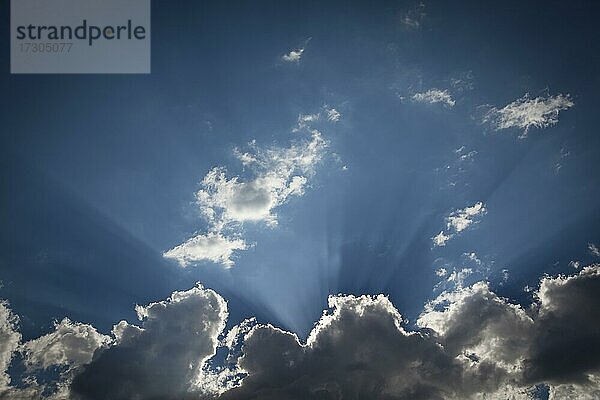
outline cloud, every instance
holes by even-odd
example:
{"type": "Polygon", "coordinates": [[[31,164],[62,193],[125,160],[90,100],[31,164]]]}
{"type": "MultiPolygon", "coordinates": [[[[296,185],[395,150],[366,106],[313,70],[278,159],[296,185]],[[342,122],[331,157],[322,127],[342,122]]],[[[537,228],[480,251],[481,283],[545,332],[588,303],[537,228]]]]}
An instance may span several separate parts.
{"type": "Polygon", "coordinates": [[[228,314],[226,302],[215,292],[199,285],[189,290],[174,292],[168,299],[143,306],[137,306],[136,310],[142,325],[138,327],[123,321],[113,328],[113,334],[118,338],[117,343],[97,356],[73,381],[72,390],[76,399],[175,399],[196,398],[210,394],[203,393],[202,387],[195,385],[205,363],[215,353],[218,343],[218,336],[223,331],[228,314]]]}
{"type": "Polygon", "coordinates": [[[572,277],[543,278],[536,301],[529,309],[510,302],[494,293],[486,282],[478,282],[469,287],[446,292],[427,304],[417,321],[418,331],[409,331],[403,328],[404,322],[398,311],[385,296],[330,296],[329,306],[304,344],[293,334],[268,325],[257,325],[245,337],[242,357],[238,363],[248,374],[241,385],[225,393],[222,399],[331,399],[354,398],[385,399],[534,399],[539,385],[548,385],[551,399],[594,398],[600,391],[598,344],[600,335],[595,311],[600,303],[600,265],[595,265],[572,277]],[[572,356],[566,355],[580,339],[582,344],[572,356]],[[564,302],[566,296],[573,298],[564,302]]]}
{"type": "Polygon", "coordinates": [[[426,15],[425,10],[425,5],[422,1],[416,5],[400,15],[400,22],[403,27],[407,30],[416,30],[420,28],[422,24],[422,22],[426,15]]]}
{"type": "Polygon", "coordinates": [[[39,338],[29,341],[22,345],[20,349],[24,356],[24,363],[30,369],[40,368],[44,369],[54,366],[63,366],[67,365],[76,366],[84,365],[88,363],[92,360],[93,355],[98,348],[108,345],[112,339],[109,336],[103,335],[97,332],[95,328],[86,324],[71,322],[68,318],[64,318],[60,323],[56,323],[54,327],[54,331],[39,338]]]}
{"type": "Polygon", "coordinates": [[[291,50],[289,53],[285,54],[281,57],[283,61],[297,63],[301,60],[302,55],[306,49],[302,48],[298,48],[300,49],[291,50]]]}
{"type": "Polygon", "coordinates": [[[600,257],[600,250],[596,244],[592,243],[588,243],[588,249],[591,254],[597,257],[600,257]]]}
{"type": "Polygon", "coordinates": [[[291,50],[287,53],[281,56],[281,58],[284,62],[293,63],[299,63],[306,48],[308,44],[311,40],[312,39],[310,36],[309,38],[305,40],[303,45],[299,48],[291,50]]]}
{"type": "Polygon", "coordinates": [[[494,130],[501,130],[511,128],[516,128],[524,130],[520,136],[522,138],[526,137],[531,127],[543,129],[557,124],[559,112],[573,107],[574,103],[569,95],[560,94],[555,96],[548,95],[533,98],[527,93],[522,97],[500,109],[493,107],[483,116],[483,123],[489,124],[494,130]]]}
{"type": "Polygon", "coordinates": [[[460,185],[466,187],[470,184],[462,178],[470,171],[478,154],[477,150],[469,150],[464,144],[458,148],[453,150],[452,155],[452,159],[447,161],[445,165],[441,168],[439,167],[435,169],[435,172],[444,178],[447,186],[454,189],[460,185]]]}
{"type": "Polygon", "coordinates": [[[12,312],[5,301],[1,301],[0,304],[0,394],[7,390],[11,381],[7,371],[15,352],[18,347],[21,340],[21,335],[17,328],[18,319],[12,312]]]}
{"type": "Polygon", "coordinates": [[[412,330],[388,298],[383,296],[330,295],[327,308],[304,343],[294,334],[252,319],[244,321],[225,334],[224,330],[228,316],[226,302],[215,292],[198,285],[190,290],[175,292],[167,299],[135,308],[141,322],[139,326],[122,321],[113,328],[110,341],[89,325],[74,323],[66,319],[57,324],[52,333],[21,345],[15,317],[4,302],[0,308],[3,370],[3,399],[68,399],[75,400],[110,399],[249,399],[339,399],[343,398],[472,400],[479,399],[534,399],[537,388],[548,386],[551,399],[595,399],[600,392],[600,323],[596,315],[600,300],[600,263],[584,268],[573,276],[543,277],[530,307],[523,307],[498,296],[485,281],[443,292],[425,305],[412,330]],[[37,367],[66,364],[75,366],[70,375],[61,374],[57,390],[51,393],[33,378],[25,379],[22,387],[11,386],[6,372],[9,361],[20,348],[26,362],[37,367]]]}
{"type": "Polygon", "coordinates": [[[327,118],[329,121],[336,122],[340,121],[341,117],[341,113],[334,108],[331,108],[326,110],[327,116],[327,118]]]}
{"type": "Polygon", "coordinates": [[[555,278],[547,277],[542,279],[537,296],[539,300],[536,322],[524,375],[527,382],[534,382],[545,380],[558,384],[571,383],[581,387],[593,385],[600,375],[600,320],[595,315],[600,305],[600,264],[582,268],[580,273],[569,277],[561,276],[555,278]]]}
{"type": "Polygon", "coordinates": [[[466,207],[463,209],[456,210],[447,217],[447,229],[453,230],[458,233],[466,229],[474,223],[476,223],[475,218],[484,214],[485,214],[486,210],[482,202],[477,202],[472,206],[466,207]]]}
{"type": "Polygon", "coordinates": [[[226,237],[219,233],[212,232],[205,235],[201,234],[194,236],[183,243],[171,249],[164,253],[165,257],[177,260],[181,266],[186,266],[193,262],[201,260],[207,260],[216,263],[220,263],[227,267],[231,267],[234,263],[232,259],[233,252],[236,250],[244,250],[249,247],[243,239],[226,237]]]}
{"type": "Polygon", "coordinates": [[[443,104],[448,107],[454,107],[455,103],[450,94],[447,90],[431,89],[425,92],[417,93],[412,96],[412,100],[416,102],[432,104],[439,103],[443,104]]]}
{"type": "Polygon", "coordinates": [[[248,151],[234,150],[234,154],[250,174],[246,178],[236,175],[230,176],[226,168],[216,166],[206,174],[201,183],[201,188],[196,194],[196,203],[208,224],[208,232],[198,234],[162,254],[166,257],[177,260],[182,267],[200,261],[209,261],[231,267],[234,263],[232,257],[235,251],[244,250],[249,247],[243,237],[243,223],[262,223],[272,227],[277,225],[276,209],[287,202],[292,197],[299,197],[304,194],[310,178],[314,176],[317,166],[325,154],[328,142],[319,131],[310,127],[310,123],[319,120],[319,114],[300,114],[296,131],[308,132],[308,137],[296,139],[289,147],[274,146],[267,148],[258,147],[255,141],[250,142],[248,151]]]}
{"type": "Polygon", "coordinates": [[[74,376],[82,366],[90,362],[97,350],[110,344],[111,338],[98,332],[95,328],[90,325],[72,322],[66,318],[59,323],[55,323],[53,331],[36,339],[21,344],[21,334],[18,330],[18,319],[8,307],[7,302],[0,302],[0,399],[14,400],[27,399],[33,400],[37,399],[66,400],[71,399],[69,386],[74,376]],[[7,372],[11,361],[15,359],[17,355],[24,368],[24,376],[20,385],[11,385],[11,380],[7,372]],[[38,376],[51,374],[53,370],[58,372],[54,382],[46,383],[38,383],[38,376]]]}
{"type": "Polygon", "coordinates": [[[446,219],[446,231],[443,230],[438,234],[432,238],[434,246],[444,246],[446,242],[456,235],[472,226],[472,225],[477,223],[479,218],[484,215],[487,211],[483,203],[481,202],[477,202],[472,206],[468,206],[463,209],[458,209],[450,213],[450,214],[446,219]]]}

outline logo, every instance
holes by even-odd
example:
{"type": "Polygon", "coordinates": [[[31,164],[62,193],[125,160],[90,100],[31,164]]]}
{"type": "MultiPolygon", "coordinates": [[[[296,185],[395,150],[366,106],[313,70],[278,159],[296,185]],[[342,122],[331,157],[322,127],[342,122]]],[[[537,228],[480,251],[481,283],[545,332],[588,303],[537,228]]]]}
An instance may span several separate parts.
{"type": "Polygon", "coordinates": [[[11,73],[150,73],[150,0],[11,0],[11,73]]]}

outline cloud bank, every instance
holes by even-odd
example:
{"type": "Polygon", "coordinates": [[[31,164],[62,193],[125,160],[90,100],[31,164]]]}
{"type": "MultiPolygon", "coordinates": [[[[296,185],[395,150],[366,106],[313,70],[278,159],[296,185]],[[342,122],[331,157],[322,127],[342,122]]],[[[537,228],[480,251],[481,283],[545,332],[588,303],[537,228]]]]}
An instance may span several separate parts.
{"type": "Polygon", "coordinates": [[[91,326],[65,320],[56,324],[54,332],[22,344],[16,318],[4,302],[0,307],[0,323],[2,374],[1,399],[165,399],[336,399],[355,398],[384,399],[536,399],[542,390],[549,390],[550,399],[596,399],[600,394],[600,324],[596,315],[600,300],[600,263],[583,268],[573,276],[543,277],[530,307],[514,304],[494,293],[486,281],[444,292],[427,304],[412,329],[386,296],[335,295],[329,297],[329,305],[304,343],[293,333],[249,319],[226,333],[227,303],[216,293],[199,285],[187,291],[174,292],[168,299],[136,308],[141,324],[135,325],[122,321],[114,327],[110,337],[100,334],[91,326]],[[16,354],[20,354],[27,371],[65,365],[55,385],[39,384],[31,374],[18,388],[11,384],[7,367],[16,354]],[[215,353],[226,355],[215,362],[215,353]]]}

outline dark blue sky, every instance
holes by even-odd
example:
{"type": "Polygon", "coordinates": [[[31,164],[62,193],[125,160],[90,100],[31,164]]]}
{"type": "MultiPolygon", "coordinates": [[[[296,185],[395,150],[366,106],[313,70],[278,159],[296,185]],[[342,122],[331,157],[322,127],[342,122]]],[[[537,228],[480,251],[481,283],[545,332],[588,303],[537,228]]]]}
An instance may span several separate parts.
{"type": "MultiPolygon", "coordinates": [[[[152,5],[152,73],[148,75],[10,75],[8,56],[1,62],[1,160],[0,297],[9,299],[16,314],[20,314],[25,338],[49,331],[53,319],[68,316],[107,331],[118,319],[134,319],[133,305],[155,300],[200,281],[229,299],[233,325],[250,314],[305,335],[325,306],[328,293],[384,293],[412,321],[435,293],[436,269],[470,267],[463,254],[475,252],[487,267],[474,277],[489,279],[500,294],[527,303],[524,285],[534,285],[542,273],[572,272],[570,261],[592,262],[587,244],[600,242],[600,175],[597,97],[600,92],[597,8],[592,2],[544,2],[544,7],[524,2],[427,2],[423,8],[412,2],[251,2],[155,1],[152,5]],[[320,129],[331,145],[304,196],[291,198],[278,209],[278,228],[249,223],[244,234],[255,246],[236,255],[233,269],[205,261],[184,269],[160,254],[207,227],[193,203],[201,179],[214,165],[241,172],[231,150],[256,138],[257,144],[288,146],[299,114],[321,113],[324,106],[335,107],[343,115],[339,122],[320,129]],[[480,121],[484,106],[501,108],[527,93],[536,96],[570,95],[575,106],[560,112],[558,124],[543,129],[531,128],[524,140],[518,127],[495,132],[480,121]],[[481,200],[488,211],[481,220],[441,247],[433,247],[431,238],[443,228],[445,216],[481,200]],[[433,89],[448,90],[457,103],[452,107],[411,101],[411,95],[433,89]],[[281,55],[304,46],[300,63],[283,63],[281,55]],[[477,152],[467,164],[457,164],[456,148],[477,152]],[[407,26],[402,20],[419,9],[418,27],[407,26]],[[510,271],[504,283],[502,269],[510,271]]],[[[0,10],[3,29],[2,52],[8,54],[9,8],[0,10]]]]}

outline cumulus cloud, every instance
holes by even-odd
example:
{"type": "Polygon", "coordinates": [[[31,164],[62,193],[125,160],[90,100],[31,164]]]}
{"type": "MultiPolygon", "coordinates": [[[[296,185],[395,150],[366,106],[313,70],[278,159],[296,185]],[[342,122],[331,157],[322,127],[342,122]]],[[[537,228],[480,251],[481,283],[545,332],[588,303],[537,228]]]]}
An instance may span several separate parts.
{"type": "Polygon", "coordinates": [[[234,264],[232,257],[235,251],[248,249],[249,245],[244,241],[242,228],[244,223],[263,223],[269,226],[277,225],[276,209],[285,203],[292,197],[299,197],[303,195],[310,179],[315,174],[317,164],[323,159],[328,143],[319,131],[310,127],[311,123],[319,120],[319,114],[299,115],[297,129],[308,133],[307,137],[297,139],[288,147],[273,146],[265,149],[257,146],[255,141],[251,142],[247,151],[235,149],[234,154],[251,175],[245,178],[237,175],[230,176],[226,168],[216,166],[206,174],[201,183],[201,188],[196,194],[196,202],[210,229],[207,233],[200,233],[164,253],[165,257],[175,259],[183,266],[200,261],[210,261],[230,267],[234,264]]]}
{"type": "Polygon", "coordinates": [[[66,400],[71,399],[69,386],[73,377],[80,369],[84,365],[90,362],[97,350],[111,343],[111,338],[98,332],[95,328],[90,325],[72,322],[66,318],[59,323],[55,323],[53,331],[36,339],[21,344],[21,335],[18,329],[18,319],[3,301],[0,305],[0,369],[0,399],[14,400],[27,399],[33,400],[37,399],[66,400]],[[20,385],[13,385],[8,372],[9,363],[18,355],[24,367],[25,374],[20,385]],[[59,371],[56,381],[42,384],[38,383],[38,376],[53,370],[59,371]]]}
{"type": "Polygon", "coordinates": [[[569,95],[560,94],[555,96],[548,95],[532,98],[528,93],[502,108],[493,107],[483,116],[483,123],[489,124],[494,130],[501,130],[511,128],[516,128],[522,130],[521,138],[526,137],[530,128],[535,127],[541,129],[556,125],[558,121],[559,112],[573,107],[574,103],[569,95]]]}
{"type": "Polygon", "coordinates": [[[455,102],[450,94],[447,90],[431,89],[421,93],[417,93],[412,96],[412,100],[416,102],[432,104],[439,103],[443,104],[448,107],[453,107],[455,104],[455,102]]]}
{"type": "Polygon", "coordinates": [[[478,222],[479,218],[484,215],[487,211],[483,202],[477,202],[472,206],[468,206],[463,209],[458,209],[450,213],[446,219],[446,229],[442,231],[431,239],[433,240],[434,246],[444,246],[448,240],[470,227],[478,222]]]}
{"type": "Polygon", "coordinates": [[[136,311],[142,324],[138,327],[123,321],[116,326],[113,331],[118,340],[116,344],[103,352],[74,379],[72,388],[75,398],[86,399],[171,399],[194,398],[211,394],[203,392],[202,388],[195,385],[205,363],[214,354],[218,344],[218,336],[223,330],[228,316],[226,303],[223,298],[213,291],[199,285],[189,290],[174,292],[168,299],[143,306],[137,306],[136,311]]]}
{"type": "Polygon", "coordinates": [[[248,374],[241,386],[224,393],[223,399],[340,399],[344,398],[399,399],[534,399],[540,385],[548,385],[551,399],[594,398],[600,389],[598,377],[600,357],[596,354],[600,337],[595,311],[600,301],[600,267],[595,265],[572,277],[544,278],[537,293],[537,301],[528,309],[512,303],[494,293],[485,281],[444,293],[427,304],[417,322],[418,330],[410,331],[403,327],[404,322],[397,310],[385,296],[332,296],[329,300],[330,309],[324,313],[304,344],[293,334],[268,325],[258,325],[245,336],[244,354],[239,363],[248,374]],[[581,339],[581,350],[569,356],[565,355],[581,339]],[[573,296],[565,304],[563,296],[573,296]]]}
{"type": "Polygon", "coordinates": [[[530,307],[514,304],[493,292],[488,283],[480,282],[446,291],[426,304],[412,329],[386,296],[335,295],[329,297],[329,306],[304,342],[293,333],[269,325],[259,324],[252,318],[224,333],[228,315],[226,302],[216,293],[199,285],[187,291],[174,292],[168,299],[136,308],[140,322],[139,326],[122,321],[113,328],[111,339],[97,333],[92,327],[64,320],[56,325],[53,333],[21,345],[15,318],[5,304],[0,307],[4,393],[0,398],[11,399],[155,399],[340,399],[344,398],[472,400],[479,399],[534,399],[540,387],[548,387],[551,399],[595,399],[600,392],[600,324],[596,315],[600,300],[600,265],[591,265],[571,276],[543,277],[530,307]],[[59,364],[79,365],[57,391],[49,394],[32,379],[22,388],[11,386],[6,370],[10,359],[19,349],[31,365],[41,367],[59,364]],[[213,365],[220,348],[225,351],[224,361],[213,365]]]}
{"type": "Polygon", "coordinates": [[[77,366],[84,365],[90,362],[95,351],[99,348],[108,345],[111,340],[109,336],[103,335],[97,332],[95,328],[86,324],[71,322],[68,318],[64,318],[60,323],[56,323],[53,332],[36,339],[27,342],[21,346],[21,352],[23,353],[25,365],[30,369],[40,368],[44,369],[54,366],[62,366],[66,365],[77,366]]]}

